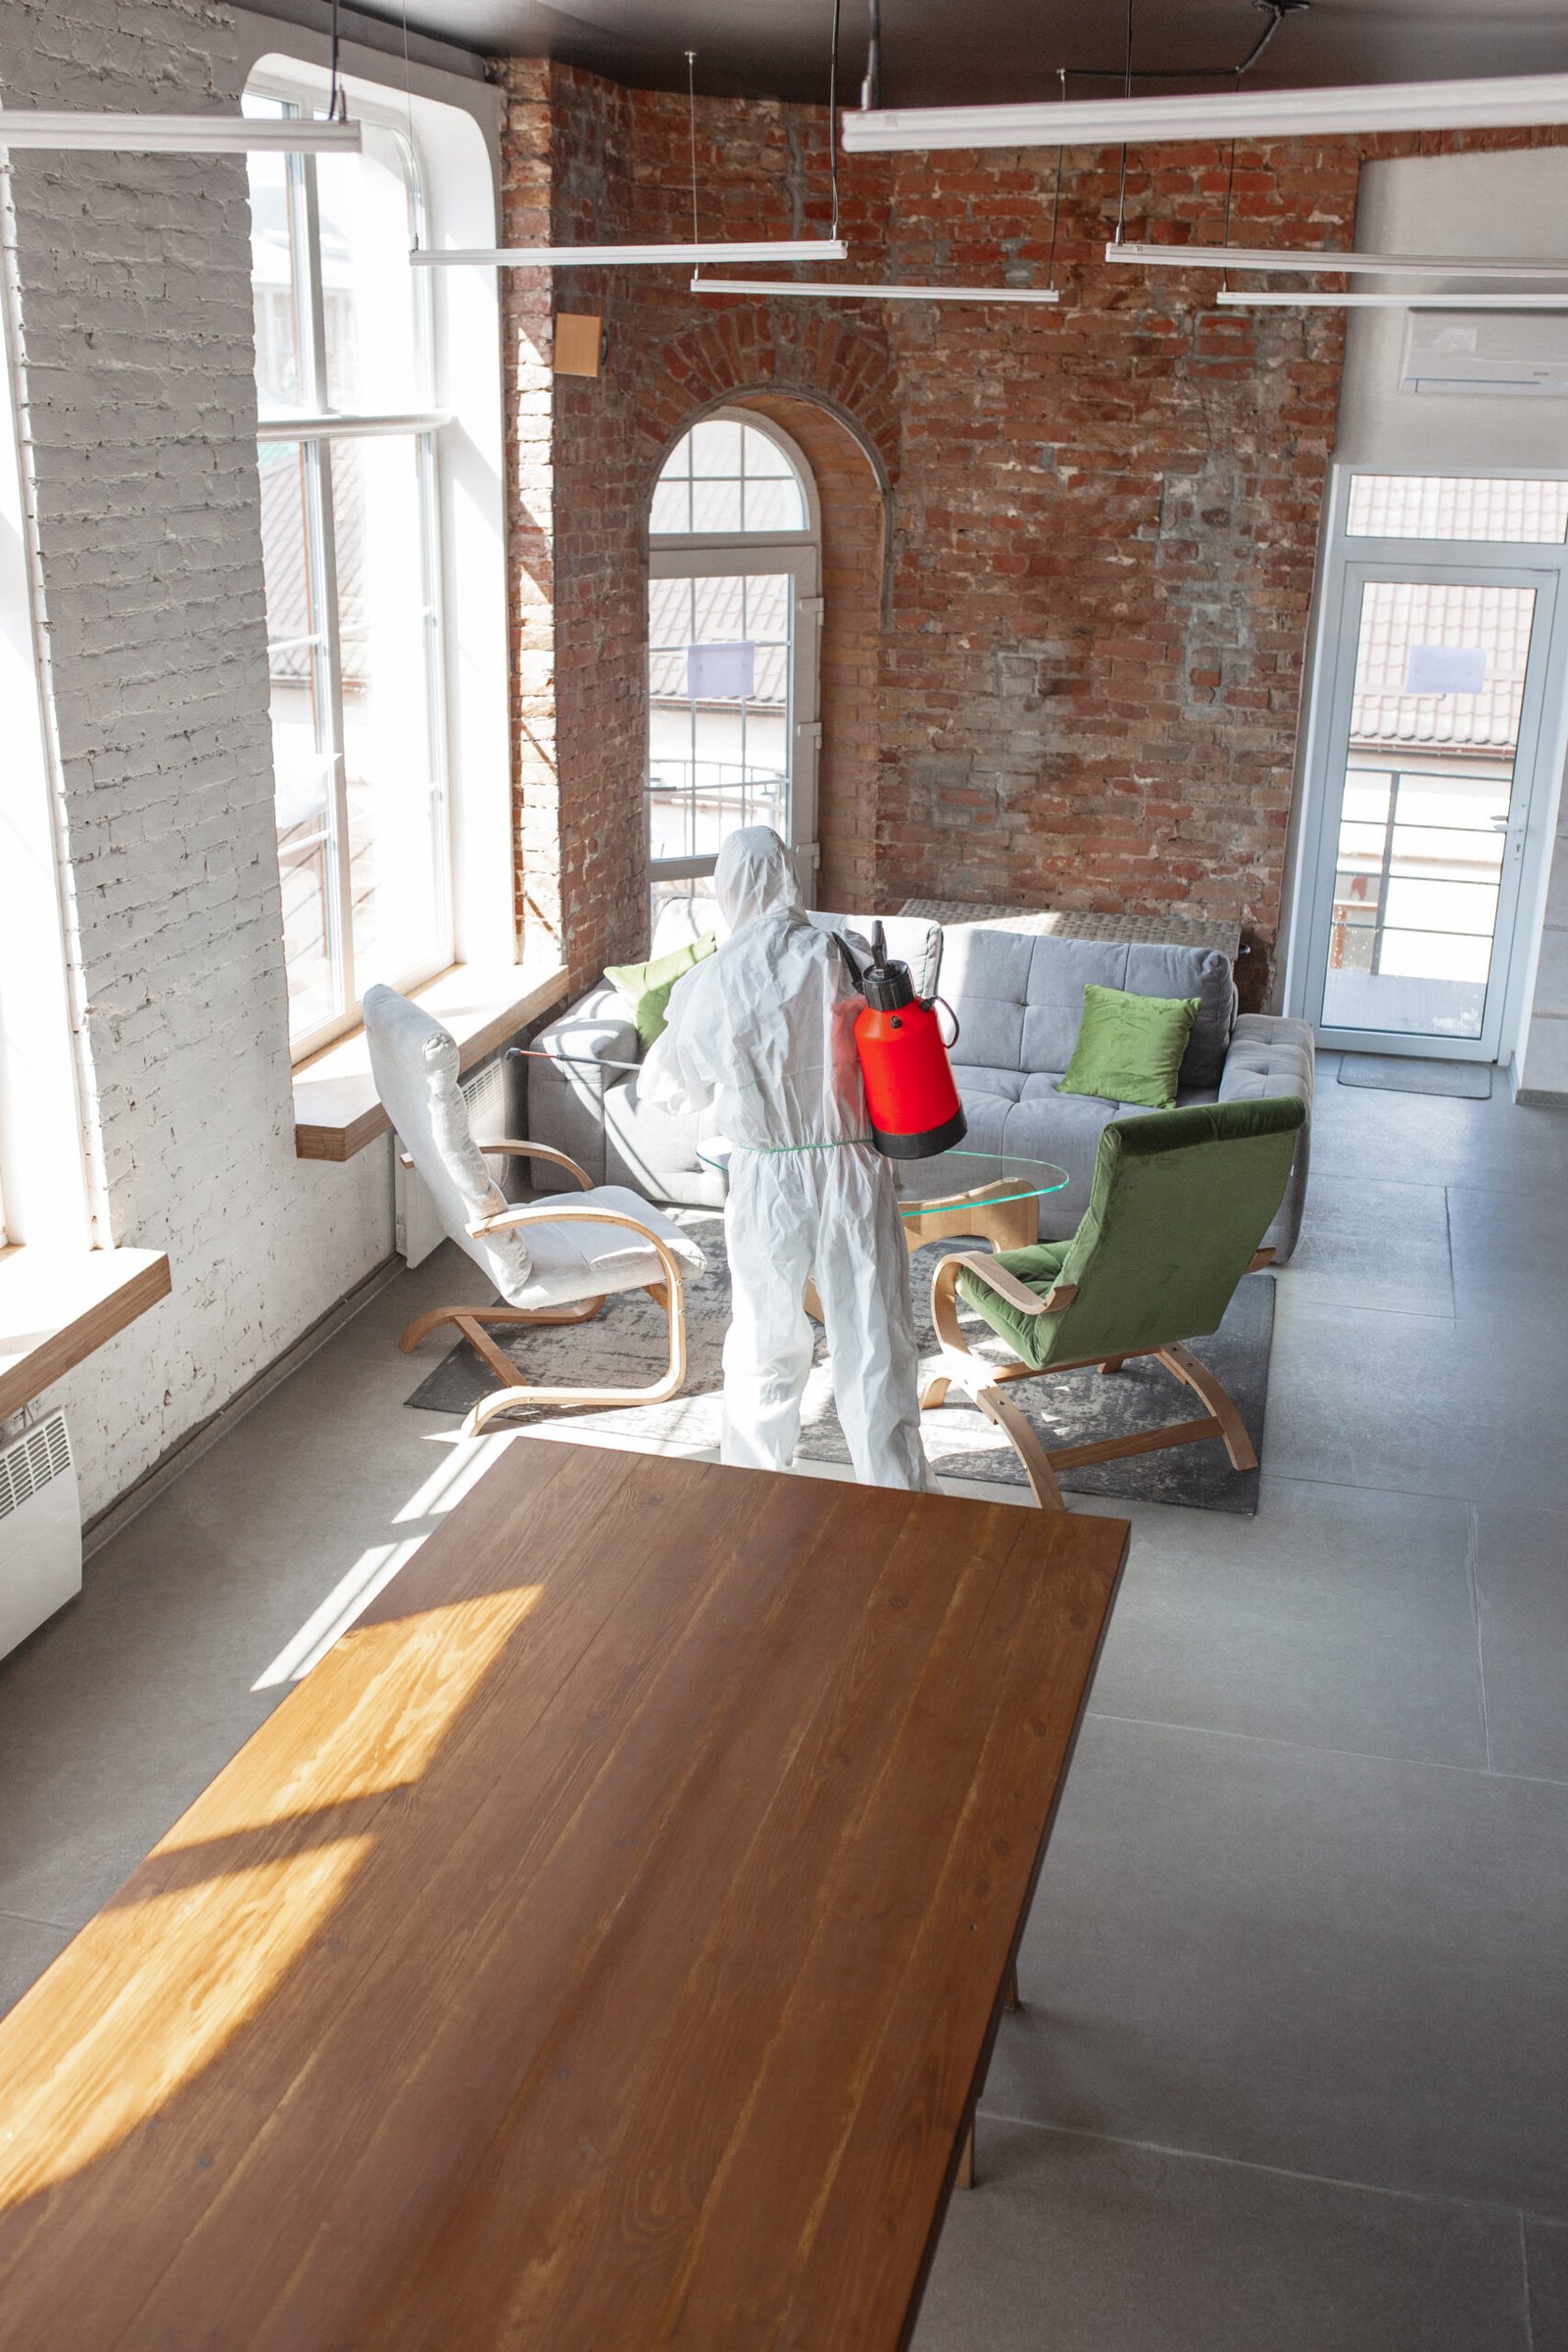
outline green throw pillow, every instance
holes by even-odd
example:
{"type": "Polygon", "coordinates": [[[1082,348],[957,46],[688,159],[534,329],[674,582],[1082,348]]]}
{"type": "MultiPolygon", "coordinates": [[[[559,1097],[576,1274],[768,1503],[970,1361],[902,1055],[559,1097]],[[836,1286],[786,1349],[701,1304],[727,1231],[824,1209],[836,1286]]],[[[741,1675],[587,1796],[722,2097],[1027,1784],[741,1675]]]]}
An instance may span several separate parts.
{"type": "Polygon", "coordinates": [[[1171,1109],[1176,1103],[1178,1073],[1200,1006],[1200,999],[1165,1000],[1087,984],[1082,1021],[1069,1065],[1057,1086],[1058,1093],[1088,1095],[1155,1109],[1171,1109]]]}
{"type": "Polygon", "coordinates": [[[662,1035],[666,1025],[666,1005],[674,984],[683,974],[716,951],[716,934],[710,933],[645,964],[606,967],[605,979],[629,1005],[641,1044],[645,1050],[662,1035]]]}

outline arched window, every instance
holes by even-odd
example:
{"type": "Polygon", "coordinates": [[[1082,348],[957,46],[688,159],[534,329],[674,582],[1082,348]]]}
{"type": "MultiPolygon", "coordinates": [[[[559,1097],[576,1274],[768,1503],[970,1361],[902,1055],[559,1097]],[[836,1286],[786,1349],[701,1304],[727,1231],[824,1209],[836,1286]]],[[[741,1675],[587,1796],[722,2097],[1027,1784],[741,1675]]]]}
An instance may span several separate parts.
{"type": "Polygon", "coordinates": [[[712,927],[712,871],[723,836],[740,825],[768,823],[789,843],[808,901],[816,867],[817,673],[821,608],[817,516],[808,468],[784,432],[752,414],[734,410],[704,418],[677,443],[655,487],[650,517],[648,817],[654,953],[661,953],[712,927]]]}

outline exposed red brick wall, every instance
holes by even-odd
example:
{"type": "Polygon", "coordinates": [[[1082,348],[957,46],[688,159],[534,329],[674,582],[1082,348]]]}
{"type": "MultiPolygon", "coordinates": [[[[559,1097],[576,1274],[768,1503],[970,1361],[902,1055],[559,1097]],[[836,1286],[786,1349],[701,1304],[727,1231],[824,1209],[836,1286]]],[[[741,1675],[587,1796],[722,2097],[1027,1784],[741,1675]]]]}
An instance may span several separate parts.
{"type": "MultiPolygon", "coordinates": [[[[1219,314],[1210,277],[1108,267],[1102,253],[1117,218],[1118,153],[1067,154],[1055,236],[1060,310],[759,301],[693,295],[676,271],[579,272],[557,283],[560,308],[604,312],[612,337],[607,377],[556,385],[553,506],[563,920],[582,972],[643,941],[644,515],[659,464],[694,416],[722,400],[756,399],[803,444],[823,492],[826,571],[822,899],[892,906],[908,893],[1148,913],[1183,908],[1240,918],[1254,952],[1241,971],[1246,1001],[1262,1002],[1271,977],[1319,518],[1344,350],[1341,314],[1219,314]],[[891,574],[884,585],[875,470],[892,486],[891,574]]],[[[1055,157],[996,152],[841,159],[843,220],[856,270],[906,280],[1045,276],[1052,245],[1055,157]]],[[[625,90],[558,67],[550,70],[553,218],[558,237],[681,239],[691,228],[685,100],[625,90]]],[[[825,116],[817,109],[701,100],[698,111],[702,232],[735,237],[825,231],[829,215],[825,116]]],[[[1230,192],[1232,234],[1252,243],[1349,244],[1362,156],[1556,140],[1553,132],[1276,143],[1239,153],[1230,192]]],[[[1126,235],[1219,241],[1227,209],[1227,158],[1184,145],[1132,156],[1126,185],[1126,235]]],[[[508,66],[510,136],[539,138],[536,67],[508,66]]],[[[508,171],[509,233],[537,204],[537,174],[508,171]]]]}

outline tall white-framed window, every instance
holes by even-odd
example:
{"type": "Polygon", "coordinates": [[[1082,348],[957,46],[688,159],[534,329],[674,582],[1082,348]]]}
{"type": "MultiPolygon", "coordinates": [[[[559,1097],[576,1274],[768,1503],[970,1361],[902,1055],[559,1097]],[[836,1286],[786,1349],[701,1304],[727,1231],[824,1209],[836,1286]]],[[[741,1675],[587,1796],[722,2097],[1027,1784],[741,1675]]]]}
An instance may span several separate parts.
{"type": "MultiPolygon", "coordinates": [[[[437,442],[445,418],[434,406],[430,285],[407,259],[422,231],[423,198],[418,158],[397,115],[356,106],[365,130],[361,156],[253,156],[250,161],[263,537],[279,858],[292,1054],[298,1060],[355,1024],[364,991],[375,980],[408,989],[454,961],[452,849],[447,771],[437,442]]],[[[246,113],[272,117],[325,112],[322,92],[266,74],[246,90],[246,113]]]]}
{"type": "Polygon", "coordinates": [[[1394,473],[1340,467],[1333,477],[1320,600],[1287,1001],[1332,1048],[1491,1061],[1505,1056],[1518,1021],[1528,935],[1537,907],[1568,727],[1568,479],[1539,475],[1394,473]]]}
{"type": "Polygon", "coordinates": [[[702,418],[676,444],[655,486],[650,510],[648,817],[652,940],[656,954],[710,927],[714,911],[711,877],[724,835],[743,824],[770,824],[792,848],[803,889],[809,899],[817,862],[818,675],[821,600],[819,525],[814,486],[803,454],[778,426],[737,409],[702,418]]]}

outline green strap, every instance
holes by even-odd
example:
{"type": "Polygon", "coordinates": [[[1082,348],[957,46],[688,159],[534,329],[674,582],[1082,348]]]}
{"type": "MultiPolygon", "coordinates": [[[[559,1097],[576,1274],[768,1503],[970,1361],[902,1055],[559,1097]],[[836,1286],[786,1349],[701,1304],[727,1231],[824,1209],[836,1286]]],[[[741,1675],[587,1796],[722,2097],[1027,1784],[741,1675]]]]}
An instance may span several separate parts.
{"type": "Polygon", "coordinates": [[[870,1134],[822,1142],[771,1147],[741,1144],[730,1144],[731,1152],[747,1152],[762,1155],[784,1155],[798,1152],[830,1151],[854,1146],[873,1144],[874,1139],[870,1134]]]}

